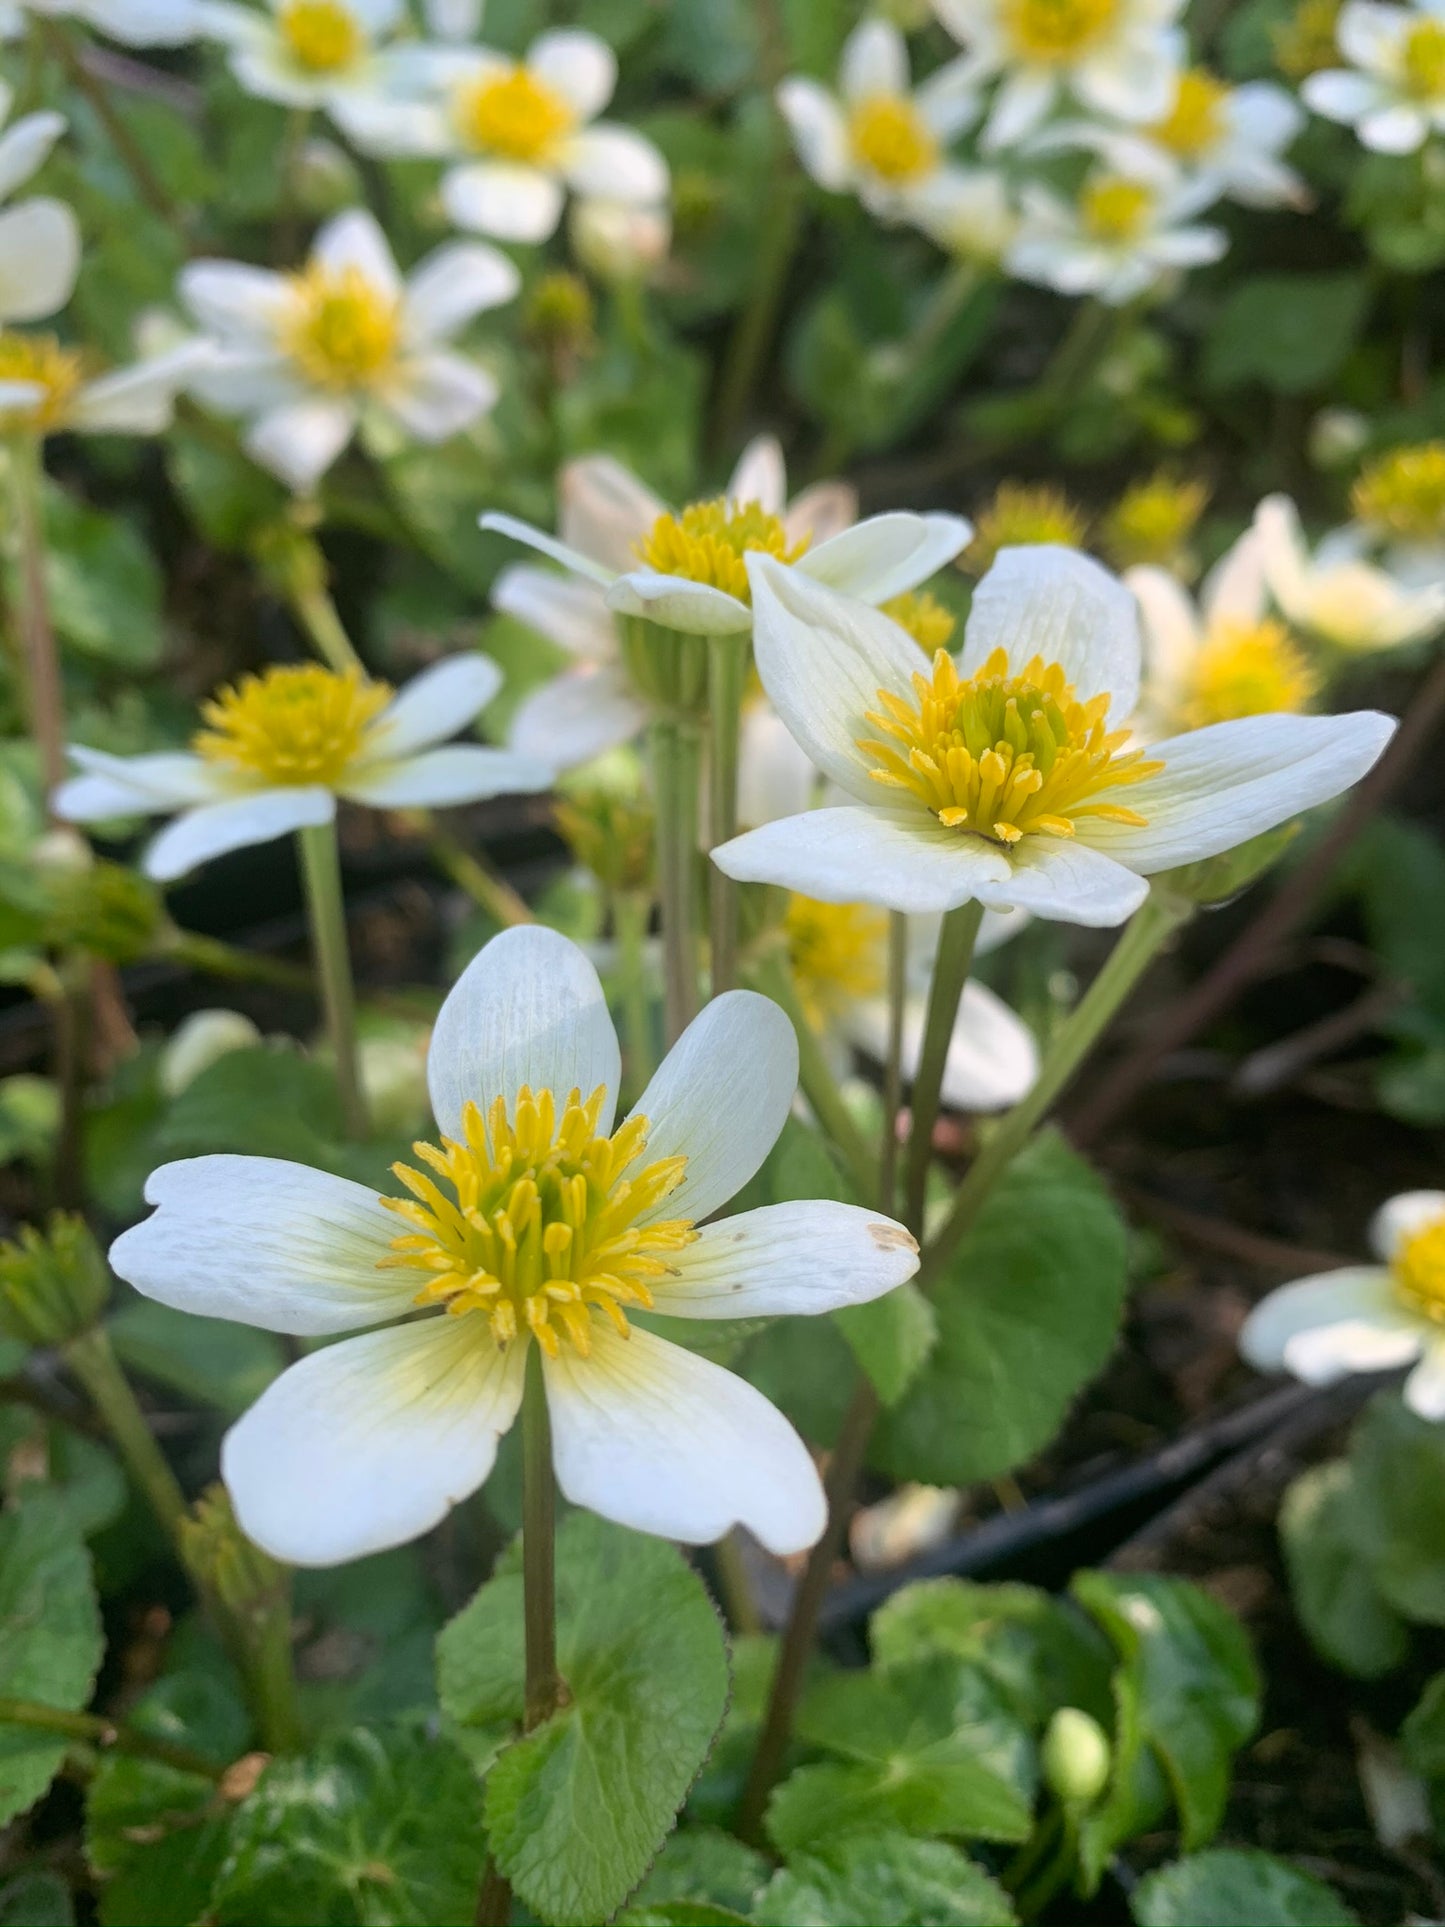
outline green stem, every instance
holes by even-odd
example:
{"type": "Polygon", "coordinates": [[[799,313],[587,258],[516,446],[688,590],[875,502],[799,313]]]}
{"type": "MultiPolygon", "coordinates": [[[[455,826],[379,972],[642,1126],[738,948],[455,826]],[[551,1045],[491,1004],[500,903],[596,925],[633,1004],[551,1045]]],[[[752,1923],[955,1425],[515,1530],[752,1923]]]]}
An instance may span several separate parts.
{"type": "MultiPolygon", "coordinates": [[[[708,775],[708,847],[712,851],[736,835],[741,711],[749,657],[746,640],[736,634],[712,638],[709,653],[709,693],[710,749],[708,775]]],[[[714,997],[735,986],[738,930],[738,893],[736,883],[715,864],[709,864],[711,986],[714,997]]]]}
{"type": "Polygon", "coordinates": [[[779,952],[753,966],[754,986],[778,1004],[792,1022],[799,1049],[799,1084],[818,1121],[843,1158],[860,1198],[871,1198],[876,1180],[876,1159],[837,1085],[821,1044],[802,1007],[787,961],[779,952]]]}
{"type": "Polygon", "coordinates": [[[549,1718],[562,1702],[563,1688],[557,1667],[555,1620],[555,1489],[550,1426],[539,1346],[529,1346],[523,1403],[523,1559],[525,1655],[524,1727],[529,1732],[549,1718]]]}
{"type": "Polygon", "coordinates": [[[905,1194],[907,1223],[921,1235],[933,1141],[947,1056],[982,917],[982,905],[971,901],[944,916],[934,965],[924,1033],[918,1065],[912,1084],[908,1167],[905,1194]]]}
{"type": "Polygon", "coordinates": [[[652,1009],[648,991],[646,960],[646,941],[651,922],[652,898],[644,891],[618,891],[612,901],[612,921],[618,947],[618,969],[624,1050],[629,1088],[636,1094],[644,1090],[652,1074],[652,1009]]]}
{"type": "Polygon", "coordinates": [[[227,1769],[200,1753],[103,1716],[61,1709],[24,1699],[0,1698],[0,1724],[16,1725],[61,1736],[104,1752],[117,1752],[156,1763],[218,1783],[223,1780],[227,1769]]]}
{"type": "Polygon", "coordinates": [[[698,724],[689,717],[658,715],[649,727],[657,821],[656,836],[663,937],[666,1029],[669,1046],[681,1034],[698,1010],[697,902],[698,796],[701,739],[698,724]]]}
{"type": "Polygon", "coordinates": [[[737,1532],[731,1532],[713,1546],[713,1561],[719,1588],[730,1628],[737,1635],[753,1635],[762,1631],[762,1623],[747,1574],[737,1532]]]}
{"type": "Polygon", "coordinates": [[[37,749],[47,801],[65,776],[65,717],[59,655],[50,614],[46,581],[42,442],[37,434],[16,434],[8,440],[8,469],[12,512],[18,548],[19,624],[22,638],[30,727],[37,749]]]}
{"type": "Polygon", "coordinates": [[[906,986],[908,936],[906,915],[892,911],[889,924],[888,983],[889,1025],[883,1084],[883,1126],[880,1150],[878,1206],[881,1211],[891,1216],[895,1206],[898,1145],[898,1125],[902,1102],[902,1041],[906,986]]]}
{"type": "Polygon", "coordinates": [[[955,1194],[949,1212],[925,1250],[920,1283],[931,1283],[954,1254],[996,1183],[1042,1121],[1142,975],[1173,934],[1193,915],[1193,905],[1156,888],[1128,923],[1106,961],[1053,1040],[1033,1089],[1005,1116],[987,1138],[955,1194]]]}
{"type": "Polygon", "coordinates": [[[255,983],[285,991],[315,994],[316,980],[313,972],[306,967],[251,951],[209,936],[175,927],[164,935],[159,946],[160,954],[176,962],[209,975],[242,983],[255,983]]]}
{"type": "Polygon", "coordinates": [[[448,832],[439,827],[431,811],[417,811],[416,815],[428,835],[428,851],[440,869],[482,909],[504,928],[534,921],[530,908],[516,890],[448,832]]]}
{"type": "Polygon", "coordinates": [[[249,1702],[264,1746],[268,1751],[283,1753],[299,1751],[304,1737],[297,1707],[289,1591],[287,1586],[248,1617],[239,1629],[240,1656],[247,1684],[249,1702]]]}
{"type": "Polygon", "coordinates": [[[359,1071],[356,1037],[355,998],[347,936],[335,821],[305,827],[297,831],[315,962],[333,1055],[344,1127],[351,1138],[362,1139],[367,1135],[368,1121],[359,1071]]]}
{"type": "Polygon", "coordinates": [[[334,601],[324,584],[305,583],[294,585],[290,597],[292,608],[321,657],[333,671],[343,674],[361,669],[360,659],[337,612],[334,601]]]}
{"type": "Polygon", "coordinates": [[[130,1473],[168,1535],[177,1541],[187,1504],[175,1476],[159,1448],[103,1327],[97,1325],[66,1343],[61,1354],[94,1404],[130,1473]]]}

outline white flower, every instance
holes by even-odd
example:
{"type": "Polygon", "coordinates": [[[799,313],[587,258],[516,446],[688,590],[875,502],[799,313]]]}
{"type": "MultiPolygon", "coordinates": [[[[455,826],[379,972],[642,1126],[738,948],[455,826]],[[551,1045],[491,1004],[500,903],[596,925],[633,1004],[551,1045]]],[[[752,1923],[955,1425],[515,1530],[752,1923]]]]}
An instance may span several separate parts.
{"type": "Polygon", "coordinates": [[[1220,228],[1191,224],[1192,216],[1217,197],[1217,188],[1207,180],[1181,182],[1173,165],[1136,144],[1089,171],[1071,202],[1038,181],[1026,183],[1021,190],[1021,221],[1005,263],[1013,274],[1070,296],[1090,294],[1109,305],[1121,305],[1148,290],[1171,272],[1211,263],[1223,255],[1228,239],[1220,228]]]}
{"type": "Polygon", "coordinates": [[[201,0],[0,0],[0,40],[22,33],[27,15],[76,18],[107,37],[131,46],[176,46],[195,40],[201,32],[201,0]]]}
{"type": "Polygon", "coordinates": [[[483,0],[423,0],[423,13],[428,31],[438,39],[450,41],[467,41],[473,39],[480,30],[483,13],[483,0]]]}
{"type": "Polygon", "coordinates": [[[968,49],[970,74],[976,83],[997,75],[1002,78],[981,143],[986,152],[1012,146],[1041,125],[1065,91],[1096,114],[1129,122],[1156,120],[1167,109],[1173,78],[1183,61],[1185,41],[1175,24],[1184,0],[1073,0],[1066,6],[1055,0],[934,0],[942,24],[968,49]]]}
{"type": "Polygon", "coordinates": [[[1355,1372],[1383,1371],[1416,1362],[1404,1386],[1404,1400],[1422,1419],[1445,1420],[1445,1191],[1417,1191],[1394,1196],[1376,1213],[1368,1235],[1379,1264],[1347,1267],[1293,1282],[1271,1293],[1250,1314],[1239,1337],[1242,1355],[1260,1371],[1284,1370],[1308,1384],[1327,1385],[1355,1372]]]}
{"type": "Polygon", "coordinates": [[[952,168],[947,169],[937,180],[921,187],[910,202],[910,217],[921,230],[956,258],[995,269],[1005,260],[1018,232],[1020,216],[1015,197],[1005,174],[988,168],[952,168]]]}
{"type": "Polygon", "coordinates": [[[1311,556],[1292,500],[1277,494],[1265,499],[1256,510],[1255,525],[1270,593],[1285,616],[1294,626],[1341,649],[1360,651],[1388,648],[1418,640],[1445,625],[1445,583],[1407,584],[1366,559],[1366,535],[1361,529],[1342,529],[1326,537],[1311,556]]]}
{"type": "Polygon", "coordinates": [[[763,556],[752,556],[757,666],[772,703],[814,763],[855,801],[755,829],[713,852],[713,860],[735,879],[776,883],[829,902],[866,901],[913,914],[943,913],[972,899],[992,908],[1023,908],[1045,917],[1108,927],[1126,919],[1148,895],[1147,877],[1230,849],[1349,787],[1374,763],[1394,729],[1393,719],[1369,712],[1333,717],[1253,716],[1139,748],[1124,726],[1136,706],[1141,654],[1134,597],[1105,570],[1074,551],[1040,546],[1005,550],[976,590],[959,662],[938,651],[930,675],[919,671],[916,645],[887,617],[763,556]]]}
{"type": "Polygon", "coordinates": [[[932,230],[960,212],[968,194],[968,174],[948,160],[948,144],[977,117],[977,90],[966,61],[956,60],[913,89],[904,39],[891,22],[870,18],[856,28],[843,48],[837,97],[811,78],[791,77],[778,87],[777,98],[805,170],[826,190],[853,193],[879,219],[916,221],[932,230]]]}
{"type": "MultiPolygon", "coordinates": [[[[497,528],[569,564],[571,577],[525,564],[508,566],[498,576],[492,592],[494,607],[537,630],[573,658],[573,667],[529,695],[516,712],[509,740],[514,750],[543,759],[559,772],[576,766],[635,736],[646,722],[648,710],[632,689],[620,659],[615,611],[625,605],[609,584],[663,581],[637,569],[639,552],[659,523],[673,520],[662,501],[611,457],[594,455],[569,463],[559,478],[560,538],[557,542],[505,517],[487,517],[482,526],[497,528]]],[[[788,547],[811,540],[825,546],[854,523],[857,496],[839,481],[815,484],[788,503],[783,453],[773,437],[758,437],[747,446],[730,479],[722,503],[739,514],[751,507],[777,522],[788,547]]],[[[726,606],[730,620],[734,598],[704,592],[726,606]]]]}
{"type": "Polygon", "coordinates": [[[1336,30],[1337,45],[1350,66],[1311,74],[1300,88],[1306,103],[1323,117],[1353,126],[1362,145],[1381,153],[1401,154],[1417,151],[1433,133],[1445,131],[1445,0],[1421,0],[1413,7],[1379,4],[1375,0],[1350,0],[1340,14],[1336,30]]]}
{"type": "Polygon", "coordinates": [[[203,360],[204,345],[191,341],[95,378],[87,378],[85,355],[62,345],[55,336],[0,331],[0,433],[160,435],[171,426],[176,395],[187,383],[203,360]],[[3,386],[16,384],[12,393],[3,386]]]}
{"type": "Polygon", "coordinates": [[[592,199],[574,200],[568,224],[572,250],[582,266],[604,284],[647,279],[666,258],[671,242],[671,214],[665,205],[640,205],[592,199]]]}
{"type": "Polygon", "coordinates": [[[298,492],[309,492],[351,439],[372,407],[421,442],[441,442],[491,408],[499,390],[490,373],[446,344],[478,314],[512,298],[520,283],[514,264],[484,243],[452,243],[437,249],[403,281],[382,230],[368,211],[351,209],[328,222],[318,234],[305,270],[289,275],[224,261],[195,261],[180,275],[180,295],[214,345],[192,385],[198,396],[221,410],[248,418],[248,451],[298,492]]]}
{"type": "Polygon", "coordinates": [[[1175,578],[1162,569],[1145,565],[1127,571],[1123,579],[1137,597],[1143,618],[1144,668],[1137,727],[1148,737],[1251,715],[1304,710],[1320,686],[1320,676],[1284,624],[1270,615],[1262,543],[1252,528],[1233,545],[1204,581],[1197,607],[1175,578]]]}
{"type": "Polygon", "coordinates": [[[52,801],[58,817],[84,823],[137,814],[174,816],[146,850],[143,867],[155,880],[171,881],[219,854],[333,820],[339,797],[378,808],[445,807],[506,793],[544,789],[550,773],[530,759],[492,747],[446,742],[480,713],[500,687],[501,673],[489,659],[471,653],[445,660],[418,675],[398,694],[354,671],[343,674],[315,665],[273,667],[220,692],[206,707],[190,751],[119,757],[76,745],[69,754],[82,773],[61,784],[52,801]]]}
{"type": "MultiPolygon", "coordinates": [[[[69,302],[80,266],[79,227],[69,206],[49,197],[37,197],[0,211],[0,326],[14,321],[33,321],[52,315],[69,302]]],[[[67,123],[60,114],[39,111],[22,117],[0,133],[0,203],[4,203],[43,164],[67,123]]],[[[9,118],[14,98],[13,89],[0,81],[0,126],[9,118]]]]}
{"type": "Polygon", "coordinates": [[[918,1248],[903,1227],[868,1210],[831,1202],[789,1202],[706,1224],[757,1172],[785,1123],[797,1084],[797,1052],[790,1022],[768,999],[737,990],[712,1001],[671,1051],[628,1119],[614,1131],[621,1053],[596,973],[578,947],[537,926],[506,931],[477,956],[443,1006],[431,1044],[428,1079],[443,1146],[418,1145],[419,1170],[395,1169],[410,1196],[386,1202],[366,1187],[304,1166],[253,1157],[205,1157],[161,1167],[146,1186],[155,1214],[112,1246],[111,1264],[134,1287],[168,1305],[303,1336],[366,1331],[292,1365],[226,1436],[221,1467],[244,1531],[273,1555],[299,1565],[334,1565],[417,1537],[484,1482],[519,1407],[532,1339],[540,1346],[557,1481],[566,1499],[634,1529],[696,1544],[743,1524],[776,1554],[799,1552],[819,1537],[827,1511],[814,1463],[789,1423],[743,1379],[649,1331],[638,1312],[706,1319],[823,1312],[877,1298],[915,1273],[918,1248]]]}
{"type": "Polygon", "coordinates": [[[442,201],[448,216],[460,227],[514,242],[543,242],[556,230],[567,189],[584,198],[649,207],[665,201],[670,187],[666,162],[654,144],[627,126],[595,120],[613,96],[617,71],[615,56],[603,40],[579,28],[543,33],[520,62],[488,49],[436,48],[414,50],[408,61],[413,83],[430,93],[414,152],[459,159],[442,180],[442,201]]]}

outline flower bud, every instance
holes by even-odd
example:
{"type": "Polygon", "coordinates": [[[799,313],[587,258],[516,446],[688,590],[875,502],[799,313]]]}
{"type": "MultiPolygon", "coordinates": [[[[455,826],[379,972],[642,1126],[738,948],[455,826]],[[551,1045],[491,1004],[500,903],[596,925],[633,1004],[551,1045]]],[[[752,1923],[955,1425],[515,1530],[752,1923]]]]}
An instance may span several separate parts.
{"type": "Polygon", "coordinates": [[[58,950],[79,949],[117,964],[131,963],[148,954],[154,946],[165,915],[159,886],[137,872],[119,864],[97,860],[78,867],[68,859],[49,868],[46,877],[48,902],[45,921],[47,942],[58,950]]]}
{"type": "Polygon", "coordinates": [[[1056,1711],[1049,1723],[1042,1742],[1040,1761],[1044,1782],[1066,1807],[1088,1807],[1100,1796],[1108,1782],[1112,1761],[1112,1748],[1106,1732],[1094,1718],[1079,1708],[1065,1707],[1056,1711]]]}
{"type": "Polygon", "coordinates": [[[1299,822],[1285,823],[1216,856],[1164,873],[1154,879],[1154,887],[1201,906],[1217,906],[1238,895],[1277,861],[1299,830],[1299,822]]]}
{"type": "Polygon", "coordinates": [[[558,798],[554,807],[555,822],[575,861],[613,892],[628,893],[650,892],[653,873],[655,814],[651,801],[639,790],[630,795],[602,784],[588,784],[558,798]]]}
{"type": "Polygon", "coordinates": [[[53,1213],[43,1231],[32,1225],[22,1226],[16,1239],[0,1243],[0,1331],[25,1344],[52,1347],[63,1345],[90,1329],[102,1312],[110,1292],[109,1273],[99,1249],[82,1218],[63,1213],[53,1213]]]}
{"type": "Polygon", "coordinates": [[[426,1125],[430,1114],[426,1069],[427,1031],[419,1029],[411,1036],[365,1036],[358,1045],[359,1072],[368,1110],[374,1129],[381,1134],[411,1138],[426,1125]]]}
{"type": "Polygon", "coordinates": [[[581,200],[574,203],[568,224],[572,247],[578,261],[596,279],[607,284],[647,279],[665,259],[671,243],[671,216],[666,206],[635,206],[600,200],[581,200]]]}
{"type": "Polygon", "coordinates": [[[219,1482],[208,1488],[194,1503],[179,1526],[179,1541],[182,1558],[198,1587],[237,1616],[260,1612],[271,1606],[285,1583],[285,1569],[247,1538],[236,1521],[229,1494],[219,1482]]]}
{"type": "Polygon", "coordinates": [[[297,202],[302,211],[313,217],[322,218],[356,204],[364,198],[364,189],[356,167],[344,150],[334,142],[322,137],[306,140],[295,160],[292,182],[297,202]]]}
{"type": "Polygon", "coordinates": [[[163,1095],[175,1098],[215,1061],[235,1050],[253,1048],[261,1044],[263,1035],[253,1021],[242,1013],[224,1008],[198,1010],[185,1018],[168,1041],[159,1063],[158,1082],[163,1095]]]}
{"type": "Polygon", "coordinates": [[[1331,470],[1346,468],[1356,461],[1369,441],[1370,429],[1368,419],[1357,410],[1339,407],[1322,408],[1313,418],[1308,429],[1308,451],[1312,463],[1320,469],[1331,470]]]}
{"type": "Polygon", "coordinates": [[[550,361],[559,381],[569,378],[579,361],[591,354],[595,345],[593,298],[585,282],[577,275],[561,270],[543,275],[529,294],[522,313],[522,331],[533,347],[550,361]]]}

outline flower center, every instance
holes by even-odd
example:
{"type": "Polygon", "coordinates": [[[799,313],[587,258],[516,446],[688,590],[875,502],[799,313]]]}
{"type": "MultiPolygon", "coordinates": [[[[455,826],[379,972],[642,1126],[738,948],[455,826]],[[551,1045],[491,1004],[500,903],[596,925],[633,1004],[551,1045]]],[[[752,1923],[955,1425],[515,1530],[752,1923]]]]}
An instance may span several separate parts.
{"type": "Polygon", "coordinates": [[[640,560],[652,570],[716,588],[750,605],[750,590],[744,557],[749,552],[767,553],[789,564],[808,550],[809,537],[792,542],[780,519],[753,502],[739,505],[721,497],[686,507],[679,515],[663,514],[634,549],[640,560]]]}
{"type": "Polygon", "coordinates": [[[1252,715],[1302,711],[1319,688],[1319,678],[1310,662],[1280,622],[1266,619],[1258,623],[1217,622],[1204,639],[1191,664],[1188,691],[1181,706],[1181,724],[1191,729],[1252,715]]]}
{"type": "Polygon", "coordinates": [[[967,567],[982,575],[1004,547],[1046,544],[1077,548],[1082,544],[1086,526],[1085,517],[1060,490],[1047,485],[1034,486],[1005,482],[999,486],[990,505],[978,516],[974,537],[966,554],[967,567]]]}
{"type": "Polygon", "coordinates": [[[1397,1251],[1390,1266],[1398,1297],[1409,1309],[1436,1323],[1445,1323],[1445,1216],[1430,1222],[1407,1238],[1397,1251]]]}
{"type": "Polygon", "coordinates": [[[1393,450],[1368,466],[1355,483],[1351,503],[1359,519],[1392,536],[1427,541],[1445,534],[1445,440],[1393,450]]]}
{"type": "Polygon", "coordinates": [[[1172,562],[1192,534],[1207,503],[1209,490],[1201,483],[1176,480],[1165,474],[1159,474],[1128,487],[1107,517],[1105,531],[1111,559],[1119,568],[1172,562]]]}
{"type": "Polygon", "coordinates": [[[792,974],[806,1018],[815,1030],[826,1030],[848,1005],[882,993],[886,975],[883,954],[888,925],[887,914],[862,905],[829,904],[795,894],[790,897],[783,923],[792,974]]]}
{"type": "Polygon", "coordinates": [[[276,18],[281,37],[296,64],[316,75],[336,73],[355,64],[365,49],[367,35],[343,0],[284,0],[276,18]]]}
{"type": "Polygon", "coordinates": [[[1434,102],[1445,96],[1445,21],[1429,17],[1416,21],[1404,35],[1400,54],[1402,83],[1406,93],[1415,100],[1434,102]]]}
{"type": "Polygon", "coordinates": [[[386,683],[368,681],[360,671],[335,672],[320,666],[274,666],[223,689],[202,708],[206,728],[196,734],[191,745],[198,755],[273,786],[325,785],[333,788],[356,758],[369,724],[391,699],[392,691],[386,683]]]}
{"type": "Polygon", "coordinates": [[[40,400],[30,405],[0,411],[0,418],[9,423],[46,431],[62,426],[85,379],[84,359],[80,353],[64,348],[54,335],[29,335],[0,331],[0,382],[31,383],[46,391],[40,400]]]}
{"type": "Polygon", "coordinates": [[[371,383],[393,362],[400,343],[400,304],[394,296],[377,286],[354,264],[336,270],[317,263],[288,278],[297,304],[282,330],[281,346],[313,385],[334,390],[346,390],[371,383]]]}
{"type": "Polygon", "coordinates": [[[848,117],[848,138],[856,161],[887,182],[900,185],[928,174],[937,165],[938,143],[911,100],[904,96],[880,94],[863,97],[851,110],[848,117]]]}
{"type": "Polygon", "coordinates": [[[455,97],[454,116],[461,138],[470,149],[524,163],[537,163],[547,160],[576,122],[576,114],[568,100],[534,76],[527,68],[521,65],[462,84],[455,97]]]}
{"type": "Polygon", "coordinates": [[[431,1273],[414,1300],[418,1306],[444,1305],[449,1315],[483,1312],[493,1340],[504,1349],[519,1333],[532,1334],[552,1358],[566,1338],[583,1357],[591,1351],[592,1313],[599,1312],[625,1337],[629,1331],[625,1307],[651,1307],[650,1282],[669,1274],[671,1257],[697,1237],[690,1220],[639,1222],[681,1183],[687,1160],[680,1154],[637,1168],[651,1125],[634,1115],[608,1138],[596,1131],[606,1088],[599,1086],[584,1104],[575,1088],[560,1108],[552,1092],[521,1087],[510,1122],[505,1098],[496,1099],[486,1120],[472,1102],[463,1111],[464,1141],[418,1142],[412,1150],[437,1178],[398,1162],[392,1169],[412,1197],[381,1201],[414,1228],[391,1241],[394,1255],[381,1264],[431,1273]]]}
{"type": "Polygon", "coordinates": [[[1113,25],[1119,10],[1119,0],[1006,0],[1000,20],[1016,57],[1037,62],[1061,63],[1073,60],[1096,45],[1113,25]]]}
{"type": "Polygon", "coordinates": [[[1147,226],[1154,210],[1154,197],[1149,188],[1139,182],[1120,175],[1104,174],[1096,176],[1085,184],[1080,197],[1079,208],[1082,224],[1087,234],[1097,241],[1113,246],[1125,245],[1137,239],[1147,226]]]}
{"type": "Polygon", "coordinates": [[[965,829],[1009,847],[1031,833],[1071,838],[1079,818],[1090,817],[1142,827],[1147,820],[1132,809],[1096,799],[1160,771],[1164,765],[1128,748],[1129,731],[1107,731],[1108,695],[1078,701],[1061,665],[1034,657],[1019,674],[1011,674],[1006,651],[999,647],[972,679],[961,679],[953,659],[940,650],[930,676],[913,675],[914,702],[880,688],[879,709],[866,715],[884,740],[858,739],[875,781],[908,793],[948,827],[965,829]]]}
{"type": "Polygon", "coordinates": [[[1155,141],[1183,159],[1196,159],[1207,153],[1220,139],[1225,129],[1224,108],[1229,96],[1229,88],[1205,70],[1196,68],[1184,72],[1179,79],[1173,104],[1168,114],[1150,130],[1155,141]]]}
{"type": "Polygon", "coordinates": [[[952,638],[957,625],[955,615],[928,591],[914,591],[895,596],[881,605],[882,611],[909,634],[930,657],[940,648],[945,648],[952,638]]]}

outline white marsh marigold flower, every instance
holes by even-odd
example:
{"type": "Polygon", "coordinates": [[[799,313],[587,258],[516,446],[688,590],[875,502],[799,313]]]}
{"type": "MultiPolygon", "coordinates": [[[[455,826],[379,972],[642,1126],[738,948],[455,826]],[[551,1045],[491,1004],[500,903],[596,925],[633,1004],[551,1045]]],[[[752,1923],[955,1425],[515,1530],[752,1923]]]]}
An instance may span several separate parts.
{"type": "Polygon", "coordinates": [[[755,604],[754,650],[764,687],[787,727],[826,777],[856,800],[773,822],[721,846],[712,857],[730,877],[778,884],[832,903],[866,901],[913,914],[948,911],[974,899],[991,908],[1024,908],[1046,918],[1105,926],[1120,923],[1144,902],[1148,876],[1225,852],[1348,788],[1374,763],[1395,727],[1392,718],[1369,712],[1329,717],[1256,715],[1140,747],[1125,727],[1137,704],[1141,651],[1134,598],[1106,569],[1070,550],[1006,549],[976,590],[960,658],[939,651],[925,672],[915,642],[884,615],[762,557],[750,558],[755,604]]]}
{"type": "Polygon", "coordinates": [[[1361,144],[1375,152],[1396,154],[1417,152],[1433,134],[1445,132],[1445,0],[1421,0],[1418,6],[1379,4],[1374,0],[1351,0],[1341,11],[1336,30],[1337,45],[1350,66],[1313,73],[1300,88],[1305,102],[1319,115],[1354,127],[1361,144]]]}
{"type": "Polygon", "coordinates": [[[400,694],[356,671],[341,673],[317,665],[275,666],[225,689],[206,706],[190,751],[122,757],[75,745],[69,753],[81,772],[58,788],[52,806],[64,821],[91,822],[138,814],[173,814],[174,820],[150,843],[142,863],[147,874],[160,881],[173,880],[218,855],[333,820],[338,798],[379,808],[441,807],[548,786],[549,771],[531,759],[483,745],[445,742],[484,709],[501,684],[501,673],[488,658],[468,654],[443,661],[418,675],[400,694]]]}
{"type": "Polygon", "coordinates": [[[1341,650],[1362,652],[1392,648],[1416,641],[1445,625],[1445,581],[1417,583],[1369,560],[1372,532],[1362,524],[1348,525],[1325,536],[1311,553],[1292,499],[1274,494],[1260,503],[1253,520],[1267,583],[1274,601],[1293,626],[1341,650]]]}
{"type": "Polygon", "coordinates": [[[863,1208],[825,1201],[774,1205],[708,1223],[759,1169],[786,1121],[796,1088],[797,1050],[789,1019],[763,996],[736,990],[713,1001],[682,1036],[622,1125],[615,1124],[621,1053],[595,969],[568,939],[536,926],[506,931],[476,957],[441,1009],[431,1045],[428,1076],[441,1142],[418,1144],[391,1197],[306,1166],[255,1157],[209,1156],[163,1166],[146,1185],[155,1214],[115,1243],[110,1262],[138,1290],[171,1306],[305,1337],[363,1331],[290,1367],[226,1436],[221,1467],[244,1531],[267,1551],[296,1565],[334,1565],[418,1536],[484,1482],[519,1407],[530,1346],[539,1346],[559,1485],[567,1499],[628,1527],[697,1544],[743,1524],[777,1554],[803,1550],[822,1532],[827,1509],[813,1461],[788,1422],[746,1381],[646,1329],[648,1311],[701,1320],[821,1312],[877,1298],[915,1273],[918,1248],[904,1227],[863,1208]]]}
{"type": "MultiPolygon", "coordinates": [[[[50,197],[36,197],[0,211],[0,324],[41,319],[57,312],[71,298],[80,265],[80,235],[74,214],[66,204],[50,197]]],[[[0,203],[8,202],[13,193],[40,168],[67,124],[60,114],[46,111],[22,115],[0,134],[0,203]]],[[[13,89],[0,81],[0,125],[8,120],[14,99],[13,89]]]]}

